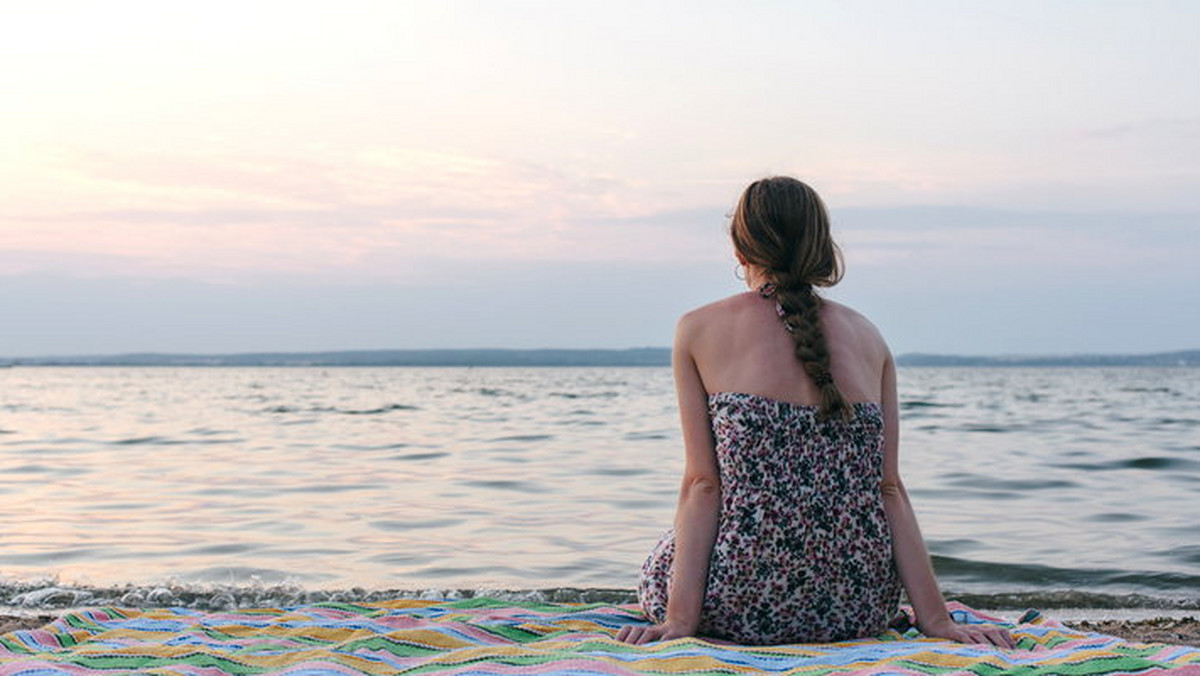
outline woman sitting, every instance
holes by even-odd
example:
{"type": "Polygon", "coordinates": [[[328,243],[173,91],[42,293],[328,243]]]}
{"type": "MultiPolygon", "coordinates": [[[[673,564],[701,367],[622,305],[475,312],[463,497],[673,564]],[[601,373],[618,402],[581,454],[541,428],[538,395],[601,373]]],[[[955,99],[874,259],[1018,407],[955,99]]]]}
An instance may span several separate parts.
{"type": "Polygon", "coordinates": [[[895,365],[884,339],[866,318],[847,307],[821,298],[814,289],[834,285],[842,275],[840,252],[832,239],[826,209],[813,189],[798,180],[777,176],[752,183],[741,196],[730,226],[734,249],[751,290],[689,312],[678,322],[673,359],[686,459],[674,529],[666,533],[643,566],[638,597],[653,625],[623,627],[617,637],[632,644],[699,634],[750,644],[836,641],[880,634],[897,616],[902,584],[913,606],[918,628],[927,636],[1013,647],[1012,637],[1000,627],[955,624],[946,609],[898,469],[898,411],[895,365]]]}

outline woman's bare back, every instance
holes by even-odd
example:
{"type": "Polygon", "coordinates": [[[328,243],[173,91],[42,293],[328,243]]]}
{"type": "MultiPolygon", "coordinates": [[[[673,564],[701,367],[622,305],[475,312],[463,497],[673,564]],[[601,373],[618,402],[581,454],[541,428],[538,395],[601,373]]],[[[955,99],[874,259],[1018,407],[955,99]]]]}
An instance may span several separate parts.
{"type": "MultiPolygon", "coordinates": [[[[696,309],[683,317],[693,337],[692,356],[707,393],[741,392],[804,405],[817,405],[820,400],[818,389],[795,355],[795,343],[781,322],[773,300],[748,291],[696,309]]],[[[832,377],[844,396],[851,402],[881,401],[881,379],[890,354],[877,329],[862,315],[842,304],[824,300],[820,309],[821,328],[830,352],[832,377]]]]}

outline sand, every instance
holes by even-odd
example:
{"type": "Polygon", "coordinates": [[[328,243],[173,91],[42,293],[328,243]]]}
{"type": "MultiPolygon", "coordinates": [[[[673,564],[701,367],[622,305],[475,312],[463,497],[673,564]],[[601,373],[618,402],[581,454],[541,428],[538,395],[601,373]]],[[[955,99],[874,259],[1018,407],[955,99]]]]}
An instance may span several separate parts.
{"type": "MultiPolygon", "coordinates": [[[[1137,642],[1157,642],[1200,647],[1200,621],[1191,617],[1184,618],[1164,618],[1141,620],[1119,620],[1077,621],[1069,622],[1070,627],[1084,631],[1102,633],[1137,642]]],[[[55,619],[54,615],[10,615],[0,614],[0,634],[21,629],[33,629],[42,627],[55,619]]]]}
{"type": "Polygon", "coordinates": [[[1084,631],[1101,633],[1120,637],[1131,641],[1167,643],[1200,647],[1200,621],[1190,617],[1184,618],[1163,618],[1133,621],[1124,620],[1082,621],[1071,622],[1069,626],[1084,631]]]}
{"type": "Polygon", "coordinates": [[[6,615],[0,614],[0,634],[22,629],[32,629],[41,627],[53,621],[56,616],[46,615],[29,615],[25,616],[17,615],[6,615]]]}

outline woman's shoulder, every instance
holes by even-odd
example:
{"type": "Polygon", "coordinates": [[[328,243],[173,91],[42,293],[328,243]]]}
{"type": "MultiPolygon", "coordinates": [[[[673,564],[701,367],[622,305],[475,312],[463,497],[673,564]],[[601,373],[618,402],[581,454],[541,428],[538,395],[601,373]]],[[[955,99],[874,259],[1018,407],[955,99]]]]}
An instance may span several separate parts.
{"type": "Polygon", "coordinates": [[[698,307],[686,312],[679,318],[677,326],[679,331],[695,331],[714,324],[726,322],[740,314],[753,311],[762,301],[758,294],[748,291],[730,296],[698,307]]]}
{"type": "Polygon", "coordinates": [[[835,301],[823,298],[821,302],[821,311],[822,319],[828,319],[853,324],[878,333],[878,329],[865,315],[845,304],[835,301]]]}
{"type": "Polygon", "coordinates": [[[822,301],[821,314],[822,327],[828,338],[836,341],[850,343],[862,348],[885,355],[889,352],[881,331],[866,316],[850,307],[838,302],[825,299],[822,301]]]}

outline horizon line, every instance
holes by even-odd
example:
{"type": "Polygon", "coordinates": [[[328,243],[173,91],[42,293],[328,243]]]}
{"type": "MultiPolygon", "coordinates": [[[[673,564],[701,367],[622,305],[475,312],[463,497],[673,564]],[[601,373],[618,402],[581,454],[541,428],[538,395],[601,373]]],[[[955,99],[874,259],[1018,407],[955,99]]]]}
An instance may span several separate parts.
{"type": "MultiPolygon", "coordinates": [[[[23,357],[0,357],[0,367],[29,366],[220,366],[230,367],[283,366],[340,367],[347,366],[564,366],[670,366],[671,347],[635,347],[631,348],[437,348],[205,353],[145,352],[80,355],[47,355],[23,357]]],[[[914,352],[899,353],[894,359],[898,366],[1150,366],[1176,367],[1200,366],[1200,349],[1145,353],[1095,353],[972,355],[914,352]]]]}

